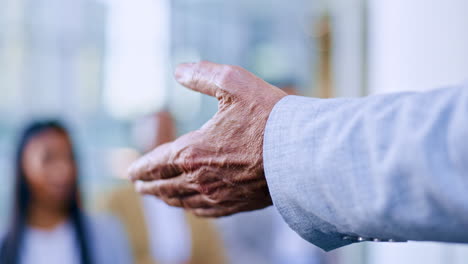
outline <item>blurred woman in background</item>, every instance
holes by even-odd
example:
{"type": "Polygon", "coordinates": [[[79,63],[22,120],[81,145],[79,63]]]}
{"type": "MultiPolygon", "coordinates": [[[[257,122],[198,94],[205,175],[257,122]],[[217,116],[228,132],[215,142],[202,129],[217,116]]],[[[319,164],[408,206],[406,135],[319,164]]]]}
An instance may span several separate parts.
{"type": "Polygon", "coordinates": [[[16,164],[16,183],[14,197],[13,212],[8,231],[1,240],[0,263],[9,264],[64,264],[129,264],[131,259],[125,236],[117,222],[111,218],[91,218],[86,216],[81,209],[77,177],[77,165],[71,141],[68,133],[64,127],[57,122],[36,122],[27,127],[23,133],[17,149],[16,164]]]}

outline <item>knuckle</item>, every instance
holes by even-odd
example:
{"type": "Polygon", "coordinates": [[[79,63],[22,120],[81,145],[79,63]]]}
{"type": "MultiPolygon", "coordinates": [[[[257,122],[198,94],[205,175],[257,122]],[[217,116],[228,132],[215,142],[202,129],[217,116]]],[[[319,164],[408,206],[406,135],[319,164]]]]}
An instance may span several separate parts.
{"type": "Polygon", "coordinates": [[[166,198],[175,198],[179,196],[178,188],[177,188],[178,186],[170,184],[164,184],[160,186],[159,185],[158,193],[160,194],[159,196],[166,198]]]}
{"type": "Polygon", "coordinates": [[[199,168],[198,169],[196,172],[192,173],[193,180],[198,183],[206,183],[207,179],[210,178],[210,169],[207,167],[209,166],[203,166],[199,168]]]}
{"type": "Polygon", "coordinates": [[[197,186],[199,182],[199,180],[197,176],[197,174],[192,173],[189,173],[185,174],[185,180],[187,184],[193,186],[193,185],[197,186]]]}
{"type": "Polygon", "coordinates": [[[159,187],[157,191],[159,197],[164,197],[162,198],[170,197],[168,190],[164,187],[159,187]]]}
{"type": "Polygon", "coordinates": [[[221,195],[220,196],[218,192],[215,192],[209,195],[208,196],[208,197],[213,205],[214,205],[218,206],[223,205],[224,201],[223,197],[221,195]]]}
{"type": "Polygon", "coordinates": [[[216,178],[213,175],[209,168],[203,167],[195,174],[195,179],[197,187],[197,191],[204,196],[206,200],[213,204],[217,204],[222,201],[222,193],[224,189],[224,184],[216,178]]]}
{"type": "Polygon", "coordinates": [[[205,184],[203,184],[199,182],[196,185],[196,191],[202,195],[206,195],[207,192],[205,184]]]}
{"type": "Polygon", "coordinates": [[[195,162],[197,158],[198,154],[196,148],[192,145],[188,145],[188,146],[183,147],[178,156],[178,159],[180,164],[183,169],[190,171],[195,167],[195,162]]]}
{"type": "Polygon", "coordinates": [[[166,203],[171,206],[177,207],[181,207],[182,205],[181,201],[177,199],[166,199],[166,203]]]}
{"type": "Polygon", "coordinates": [[[208,198],[213,194],[214,190],[214,188],[209,184],[201,182],[198,186],[199,186],[199,191],[200,193],[208,198]]]}
{"type": "Polygon", "coordinates": [[[220,205],[223,203],[224,199],[219,189],[212,186],[213,185],[209,185],[204,188],[205,192],[204,194],[203,194],[210,204],[215,205],[220,205]]]}
{"type": "Polygon", "coordinates": [[[185,151],[183,161],[184,167],[185,165],[188,169],[192,169],[195,165],[195,163],[197,156],[197,151],[194,146],[189,146],[185,151]]]}

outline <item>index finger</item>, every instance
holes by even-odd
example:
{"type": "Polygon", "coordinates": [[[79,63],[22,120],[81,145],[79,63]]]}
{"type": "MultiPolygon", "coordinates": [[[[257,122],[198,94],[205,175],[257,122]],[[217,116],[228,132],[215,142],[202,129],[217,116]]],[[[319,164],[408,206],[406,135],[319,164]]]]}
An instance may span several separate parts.
{"type": "Polygon", "coordinates": [[[172,143],[167,143],[158,147],[141,158],[132,164],[128,171],[129,177],[133,182],[138,181],[149,181],[167,178],[171,178],[176,176],[182,173],[182,170],[175,165],[171,160],[173,155],[172,154],[172,143]]]}

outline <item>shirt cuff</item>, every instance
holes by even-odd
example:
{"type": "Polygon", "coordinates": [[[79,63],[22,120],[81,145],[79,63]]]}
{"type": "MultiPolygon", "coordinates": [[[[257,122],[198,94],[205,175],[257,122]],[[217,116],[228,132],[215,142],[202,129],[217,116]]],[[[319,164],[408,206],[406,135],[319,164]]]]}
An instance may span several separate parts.
{"type": "Polygon", "coordinates": [[[307,157],[298,157],[298,148],[305,147],[294,132],[297,127],[293,128],[292,124],[297,113],[304,113],[305,110],[312,120],[319,111],[320,105],[326,103],[326,100],[293,96],[286,96],[277,103],[270,114],[264,133],[263,153],[265,174],[271,196],[275,206],[284,219],[293,230],[306,240],[326,251],[329,251],[353,243],[353,241],[346,240],[343,235],[336,231],[336,227],[329,223],[321,219],[315,214],[313,206],[298,202],[314,196],[307,193],[301,193],[295,186],[308,180],[303,177],[314,177],[314,175],[295,175],[295,171],[291,169],[295,162],[295,158],[300,158],[307,159],[307,157]]]}

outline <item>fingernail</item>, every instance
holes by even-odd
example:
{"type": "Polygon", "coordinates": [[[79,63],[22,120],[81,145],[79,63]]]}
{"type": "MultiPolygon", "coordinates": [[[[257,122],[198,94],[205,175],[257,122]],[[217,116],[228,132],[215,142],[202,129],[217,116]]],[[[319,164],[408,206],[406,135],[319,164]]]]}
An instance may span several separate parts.
{"type": "Polygon", "coordinates": [[[195,63],[186,63],[178,65],[178,66],[175,71],[175,79],[180,83],[185,83],[189,82],[193,75],[193,67],[195,63]]]}

